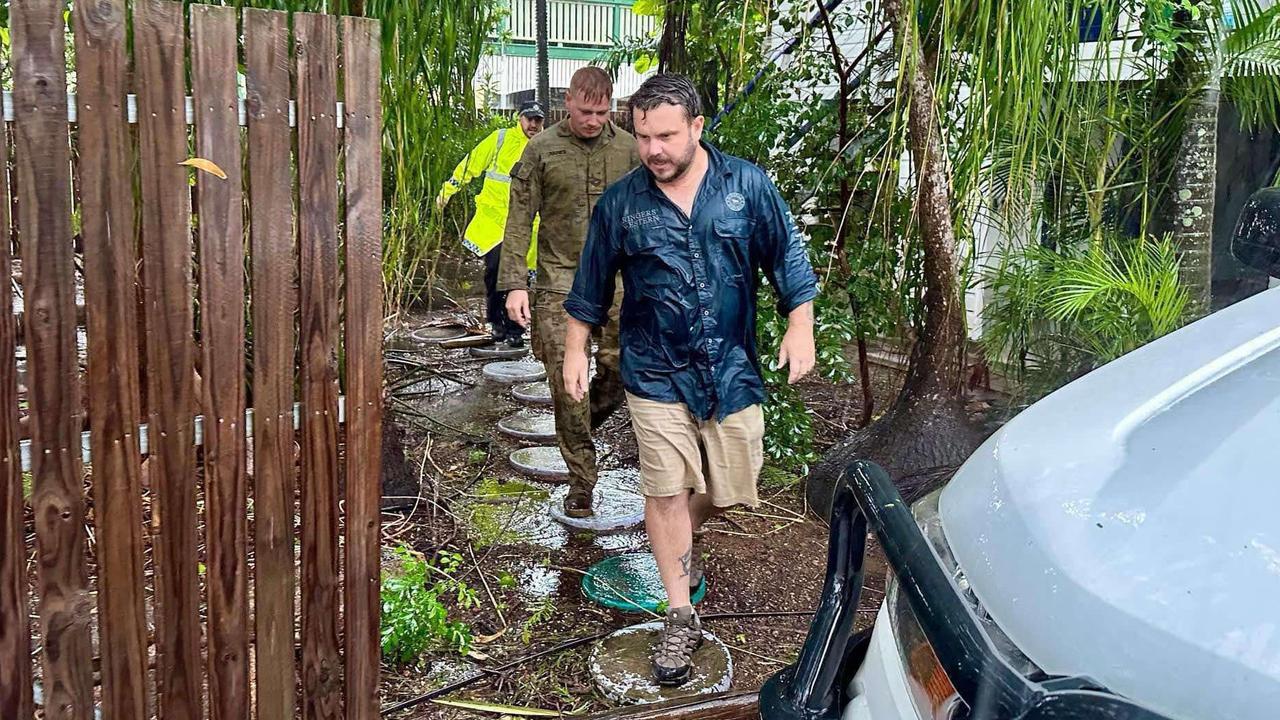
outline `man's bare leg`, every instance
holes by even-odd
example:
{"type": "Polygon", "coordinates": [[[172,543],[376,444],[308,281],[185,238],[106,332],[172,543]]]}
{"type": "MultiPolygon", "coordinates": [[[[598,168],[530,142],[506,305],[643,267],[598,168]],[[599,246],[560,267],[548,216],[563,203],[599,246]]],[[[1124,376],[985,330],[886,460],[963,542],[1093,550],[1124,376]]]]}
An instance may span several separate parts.
{"type": "Polygon", "coordinates": [[[702,584],[705,576],[705,568],[706,540],[699,531],[707,520],[724,512],[724,508],[718,508],[712,503],[708,494],[700,494],[694,493],[691,498],[689,504],[690,519],[693,541],[688,582],[690,593],[696,592],[697,588],[702,584]]]}
{"type": "Polygon", "coordinates": [[[689,494],[684,492],[672,497],[646,497],[646,525],[650,541],[668,599],[668,609],[651,658],[654,676],[660,685],[674,686],[684,682],[690,677],[693,654],[703,642],[700,620],[692,608],[688,584],[693,550],[690,517],[689,494]]]}
{"type": "Polygon", "coordinates": [[[645,513],[646,527],[650,542],[668,600],[668,608],[673,609],[691,606],[688,582],[692,555],[692,530],[689,493],[682,493],[671,497],[647,497],[645,513]]]}
{"type": "Polygon", "coordinates": [[[689,502],[689,510],[692,532],[698,532],[707,520],[723,513],[724,509],[716,507],[711,501],[708,494],[700,494],[694,493],[689,502]]]}

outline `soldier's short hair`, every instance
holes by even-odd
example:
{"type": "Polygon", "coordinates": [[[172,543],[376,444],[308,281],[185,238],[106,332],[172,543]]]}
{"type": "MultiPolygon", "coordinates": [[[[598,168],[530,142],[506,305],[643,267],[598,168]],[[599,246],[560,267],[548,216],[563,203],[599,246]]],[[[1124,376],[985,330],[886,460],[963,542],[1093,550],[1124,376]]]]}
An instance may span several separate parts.
{"type": "Polygon", "coordinates": [[[578,70],[572,75],[569,90],[577,99],[608,101],[612,99],[613,89],[612,77],[603,69],[595,66],[586,66],[578,70]]]}
{"type": "Polygon", "coordinates": [[[699,94],[692,81],[686,76],[674,73],[660,73],[649,78],[629,97],[628,106],[633,116],[637,112],[646,112],[663,105],[672,105],[684,108],[687,120],[691,121],[701,114],[701,102],[699,94]]]}

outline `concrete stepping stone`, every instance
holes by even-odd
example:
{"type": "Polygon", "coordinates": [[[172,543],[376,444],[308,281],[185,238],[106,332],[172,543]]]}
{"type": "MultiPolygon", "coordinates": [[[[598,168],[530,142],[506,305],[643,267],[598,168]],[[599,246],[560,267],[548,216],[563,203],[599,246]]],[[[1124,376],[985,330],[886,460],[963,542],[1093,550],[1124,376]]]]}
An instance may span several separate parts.
{"type": "Polygon", "coordinates": [[[410,333],[410,338],[416,342],[423,344],[438,344],[444,341],[461,339],[470,334],[464,327],[453,325],[446,326],[428,326],[416,329],[410,333]]]}
{"type": "Polygon", "coordinates": [[[529,410],[523,410],[504,418],[498,422],[498,429],[505,434],[520,440],[540,442],[547,442],[554,441],[556,437],[555,420],[553,414],[549,412],[529,410]]]}
{"type": "Polygon", "coordinates": [[[553,402],[549,385],[546,381],[534,382],[517,385],[512,390],[514,397],[518,400],[532,404],[543,405],[552,405],[553,402]]]}
{"type": "Polygon", "coordinates": [[[531,476],[547,478],[567,478],[570,472],[558,446],[536,446],[514,450],[509,457],[511,464],[517,469],[531,476]]]}
{"type": "Polygon", "coordinates": [[[693,669],[689,681],[677,687],[662,687],[652,678],[651,653],[661,627],[661,621],[653,621],[621,629],[596,644],[589,661],[589,668],[596,685],[603,695],[620,704],[646,704],[695,695],[719,693],[729,690],[733,677],[733,667],[731,655],[722,641],[704,627],[703,632],[704,642],[692,657],[693,669]]]}
{"type": "MultiPolygon", "coordinates": [[[[657,612],[660,605],[667,600],[656,563],[651,553],[631,553],[612,556],[592,566],[583,577],[581,583],[584,593],[591,599],[604,606],[627,612],[657,612]]],[[[706,594],[707,584],[705,578],[691,598],[691,602],[696,605],[706,594]]]]}
{"type": "Polygon", "coordinates": [[[485,377],[496,382],[507,383],[522,383],[541,380],[546,377],[546,372],[542,363],[535,361],[508,361],[491,362],[485,365],[482,371],[485,377]]]}
{"type": "Polygon", "coordinates": [[[514,348],[509,347],[504,344],[497,344],[477,347],[472,347],[469,352],[471,356],[478,358],[508,360],[516,360],[524,358],[529,355],[529,349],[526,347],[514,348]]]}
{"type": "Polygon", "coordinates": [[[639,483],[638,470],[612,470],[601,472],[594,492],[593,505],[594,514],[587,518],[572,518],[564,513],[563,504],[570,490],[567,486],[555,489],[550,498],[550,515],[559,522],[573,528],[598,532],[618,532],[643,525],[645,500],[638,490],[639,483]]]}

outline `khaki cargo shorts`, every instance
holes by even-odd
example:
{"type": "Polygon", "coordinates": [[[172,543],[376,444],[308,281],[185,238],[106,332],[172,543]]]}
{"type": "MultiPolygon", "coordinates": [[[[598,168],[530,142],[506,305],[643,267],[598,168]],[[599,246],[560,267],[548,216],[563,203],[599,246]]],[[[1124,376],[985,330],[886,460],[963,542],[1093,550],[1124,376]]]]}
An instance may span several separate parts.
{"type": "Polygon", "coordinates": [[[763,442],[764,424],[761,406],[757,404],[733,414],[718,422],[713,418],[703,422],[692,416],[684,404],[652,401],[627,393],[627,400],[638,445],[641,470],[641,492],[648,497],[670,497],[690,490],[707,494],[714,505],[722,508],[738,505],[758,506],[757,482],[763,462],[763,442]]]}

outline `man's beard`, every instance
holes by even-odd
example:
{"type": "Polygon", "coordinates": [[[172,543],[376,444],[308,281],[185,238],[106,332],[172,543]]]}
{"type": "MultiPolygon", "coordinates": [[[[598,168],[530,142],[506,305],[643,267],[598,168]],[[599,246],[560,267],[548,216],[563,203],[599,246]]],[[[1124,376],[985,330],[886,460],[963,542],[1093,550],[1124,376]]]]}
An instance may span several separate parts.
{"type": "Polygon", "coordinates": [[[664,157],[658,159],[671,163],[663,170],[667,171],[662,174],[650,167],[651,171],[659,181],[666,183],[674,181],[684,176],[691,166],[696,156],[697,144],[692,142],[685,154],[680,158],[676,160],[671,160],[664,157]]]}

